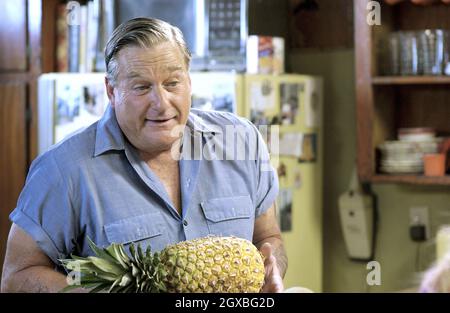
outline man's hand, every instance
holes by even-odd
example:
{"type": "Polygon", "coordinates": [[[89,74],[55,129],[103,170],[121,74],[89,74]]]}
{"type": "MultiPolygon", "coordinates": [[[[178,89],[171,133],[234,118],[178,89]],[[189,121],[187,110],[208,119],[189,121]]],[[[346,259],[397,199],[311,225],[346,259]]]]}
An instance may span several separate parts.
{"type": "Polygon", "coordinates": [[[260,250],[263,255],[265,259],[264,265],[265,267],[265,279],[263,287],[262,292],[267,293],[279,293],[283,292],[284,288],[282,279],[280,271],[278,267],[277,261],[275,257],[272,253],[272,245],[266,242],[261,246],[260,250]]]}
{"type": "Polygon", "coordinates": [[[287,258],[276,216],[276,201],[266,212],[262,214],[256,219],[253,237],[253,242],[263,255],[265,259],[265,280],[262,292],[275,293],[284,291],[283,280],[287,267],[287,258]]]}

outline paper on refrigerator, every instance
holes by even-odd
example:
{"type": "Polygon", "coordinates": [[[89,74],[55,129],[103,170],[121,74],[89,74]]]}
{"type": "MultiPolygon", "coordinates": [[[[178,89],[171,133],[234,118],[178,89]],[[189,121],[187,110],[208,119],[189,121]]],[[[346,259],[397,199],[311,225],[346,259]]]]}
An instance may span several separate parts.
{"type": "Polygon", "coordinates": [[[280,137],[279,148],[279,154],[282,156],[290,156],[299,158],[302,154],[303,138],[303,134],[301,133],[297,133],[291,132],[293,133],[288,133],[282,134],[280,137]]]}

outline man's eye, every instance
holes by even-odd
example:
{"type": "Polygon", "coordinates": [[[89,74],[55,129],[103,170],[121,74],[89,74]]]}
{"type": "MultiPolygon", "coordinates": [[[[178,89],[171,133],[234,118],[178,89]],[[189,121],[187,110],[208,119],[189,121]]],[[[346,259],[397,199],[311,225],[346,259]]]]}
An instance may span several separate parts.
{"type": "Polygon", "coordinates": [[[179,81],[171,81],[167,83],[166,82],[166,86],[170,87],[174,87],[178,85],[179,83],[179,81]]]}
{"type": "Polygon", "coordinates": [[[140,85],[135,87],[132,89],[139,91],[143,91],[149,89],[149,86],[145,85],[140,85]]]}

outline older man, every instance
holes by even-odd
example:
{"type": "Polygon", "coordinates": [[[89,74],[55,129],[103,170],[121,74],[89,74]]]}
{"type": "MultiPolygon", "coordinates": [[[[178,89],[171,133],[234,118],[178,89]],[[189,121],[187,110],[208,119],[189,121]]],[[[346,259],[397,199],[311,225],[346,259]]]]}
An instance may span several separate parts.
{"type": "Polygon", "coordinates": [[[105,81],[110,105],[102,119],[85,130],[65,140],[34,161],[16,208],[10,216],[13,223],[10,233],[3,274],[2,291],[58,291],[66,286],[66,280],[57,265],[59,260],[73,253],[85,256],[91,254],[86,237],[92,238],[98,245],[105,246],[113,242],[126,244],[134,241],[151,246],[153,250],[161,250],[168,244],[209,235],[233,235],[251,240],[266,256],[266,275],[264,291],[278,292],[283,290],[282,277],[286,271],[287,261],[275,215],[275,201],[278,190],[277,177],[273,169],[267,167],[268,152],[255,127],[245,120],[228,113],[206,112],[190,109],[191,85],[189,74],[190,55],[180,30],[160,20],[140,18],[121,24],[112,34],[105,51],[107,74],[105,81]],[[223,132],[231,126],[243,129],[256,138],[257,157],[243,160],[213,160],[209,158],[188,158],[185,153],[195,140],[199,141],[203,152],[211,152],[211,141],[220,146],[218,138],[224,138],[223,132]],[[186,126],[181,138],[174,131],[181,126],[186,126]]]}

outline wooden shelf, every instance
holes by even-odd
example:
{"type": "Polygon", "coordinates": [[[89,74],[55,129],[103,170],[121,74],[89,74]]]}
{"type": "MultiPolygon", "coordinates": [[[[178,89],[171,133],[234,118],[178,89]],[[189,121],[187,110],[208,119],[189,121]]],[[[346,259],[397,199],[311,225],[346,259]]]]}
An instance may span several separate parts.
{"type": "Polygon", "coordinates": [[[376,183],[397,183],[419,185],[443,185],[450,186],[450,175],[439,177],[432,177],[420,175],[396,175],[380,174],[372,176],[371,182],[376,183]]]}
{"type": "Polygon", "coordinates": [[[450,76],[378,76],[372,78],[372,84],[377,85],[402,85],[433,84],[450,84],[450,76]]]}

